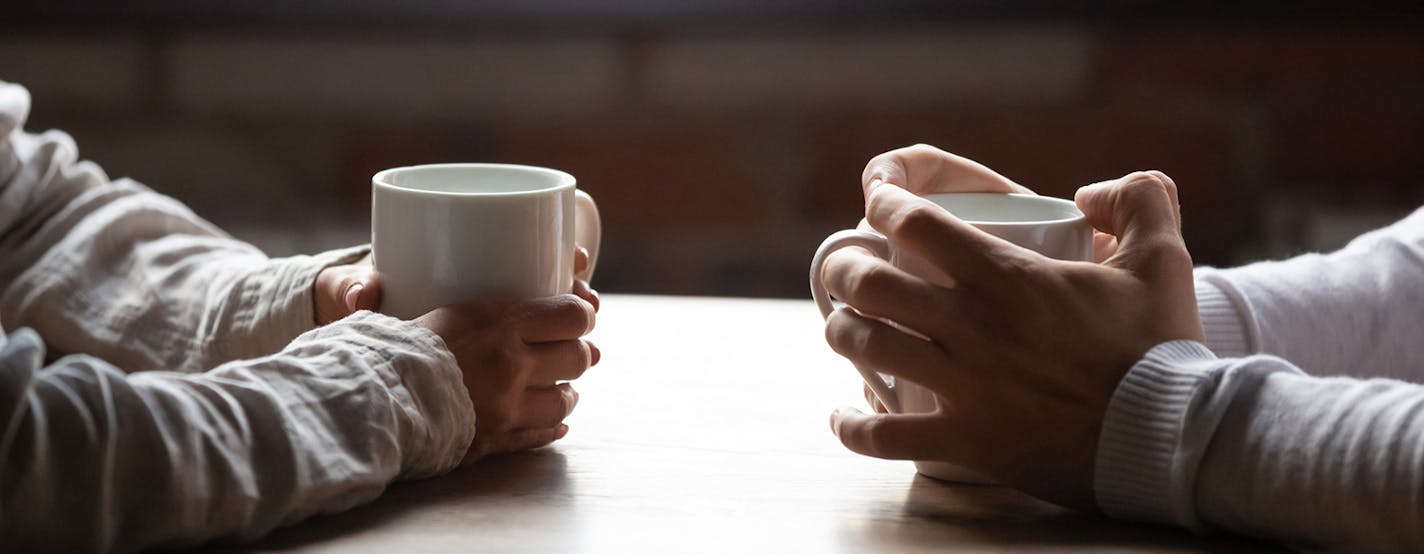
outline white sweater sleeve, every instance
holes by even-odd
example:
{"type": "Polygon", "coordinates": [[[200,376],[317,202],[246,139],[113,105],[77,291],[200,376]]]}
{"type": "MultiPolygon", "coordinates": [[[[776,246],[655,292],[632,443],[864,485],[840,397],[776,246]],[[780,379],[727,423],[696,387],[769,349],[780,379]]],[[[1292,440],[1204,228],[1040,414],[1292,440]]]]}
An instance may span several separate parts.
{"type": "Polygon", "coordinates": [[[1392,225],[1359,237],[1342,249],[1328,254],[1308,254],[1282,261],[1261,262],[1231,269],[1197,269],[1197,297],[1208,346],[1220,356],[1271,354],[1290,360],[1310,374],[1397,378],[1412,381],[1424,381],[1424,348],[1418,344],[1418,330],[1424,322],[1424,208],[1392,225]]]}
{"type": "Polygon", "coordinates": [[[1424,318],[1424,255],[1424,212],[1418,212],[1395,225],[1362,237],[1340,252],[1199,274],[1198,292],[1209,348],[1196,342],[1178,341],[1156,346],[1128,372],[1112,397],[1099,440],[1094,486],[1100,507],[1111,516],[1206,529],[1221,528],[1317,548],[1353,551],[1418,551],[1424,548],[1424,387],[1396,380],[1310,377],[1292,361],[1319,372],[1359,376],[1424,376],[1424,348],[1417,331],[1424,318]]]}

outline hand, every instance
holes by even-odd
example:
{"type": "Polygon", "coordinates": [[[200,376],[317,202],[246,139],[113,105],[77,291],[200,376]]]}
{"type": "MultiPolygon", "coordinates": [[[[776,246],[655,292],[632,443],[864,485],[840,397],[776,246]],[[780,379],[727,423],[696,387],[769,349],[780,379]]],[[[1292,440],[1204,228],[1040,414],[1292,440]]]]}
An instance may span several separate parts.
{"type": "Polygon", "coordinates": [[[578,394],[566,381],[575,380],[602,357],[598,349],[589,341],[579,339],[593,329],[599,298],[583,281],[577,281],[574,294],[520,301],[476,301],[440,308],[413,321],[440,335],[458,362],[476,414],[476,435],[462,463],[469,463],[488,455],[513,452],[544,446],[565,436],[569,427],[562,423],[578,403],[578,394]]]}
{"type": "Polygon", "coordinates": [[[318,325],[323,325],[343,318],[360,310],[377,310],[380,305],[381,293],[379,283],[371,264],[371,255],[369,254],[355,263],[344,265],[326,267],[319,272],[314,282],[314,303],[315,319],[318,325]]]}
{"type": "MultiPolygon", "coordinates": [[[[893,183],[920,196],[938,193],[1002,193],[1037,194],[1032,190],[1019,184],[979,163],[929,145],[918,144],[883,153],[871,159],[862,174],[863,191],[868,201],[873,187],[883,182],[893,183]]],[[[1116,249],[1116,238],[1099,230],[1094,237],[1094,260],[1100,262],[1109,258],[1116,249]]],[[[1176,190],[1174,186],[1168,190],[1176,203],[1176,190]]],[[[1161,172],[1153,172],[1157,177],[1167,179],[1161,172]]],[[[862,221],[861,229],[868,226],[862,221]]]]}
{"type": "MultiPolygon", "coordinates": [[[[319,272],[314,283],[314,315],[317,325],[323,325],[341,319],[360,310],[378,310],[381,302],[381,293],[379,280],[372,266],[370,254],[353,264],[326,267],[319,272]]],[[[577,247],[575,261],[575,274],[581,273],[588,267],[589,257],[586,249],[577,247]]]]}
{"type": "Polygon", "coordinates": [[[1191,261],[1181,237],[1174,183],[1159,172],[1133,174],[1080,189],[1074,199],[1093,227],[1116,238],[1118,246],[1102,264],[1053,260],[981,232],[895,184],[879,183],[869,189],[868,222],[898,247],[913,251],[955,278],[955,288],[944,288],[914,277],[859,249],[840,249],[827,260],[823,277],[831,293],[849,304],[827,319],[826,336],[833,349],[856,363],[924,385],[937,393],[939,410],[921,414],[865,414],[847,408],[832,414],[831,427],[845,445],[856,452],[886,458],[939,460],[955,463],[1045,499],[1076,508],[1093,509],[1093,464],[1101,423],[1110,397],[1124,373],[1149,349],[1162,342],[1178,339],[1203,340],[1192,285],[1191,261]],[[926,342],[880,322],[869,315],[888,318],[931,338],[926,342]]]}

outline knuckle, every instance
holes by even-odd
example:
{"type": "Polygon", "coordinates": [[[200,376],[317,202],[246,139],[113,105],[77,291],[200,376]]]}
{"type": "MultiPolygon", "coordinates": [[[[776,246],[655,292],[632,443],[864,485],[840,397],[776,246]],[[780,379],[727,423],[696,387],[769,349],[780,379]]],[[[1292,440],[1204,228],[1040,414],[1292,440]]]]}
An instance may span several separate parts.
{"type": "Polygon", "coordinates": [[[895,286],[897,280],[887,265],[875,264],[859,271],[852,272],[848,279],[848,288],[846,292],[851,299],[863,299],[870,295],[874,295],[895,286]]]}
{"type": "Polygon", "coordinates": [[[939,148],[926,143],[917,143],[903,149],[908,153],[922,155],[936,155],[944,152],[939,148]]]}
{"type": "Polygon", "coordinates": [[[997,283],[1002,287],[1017,290],[1027,287],[1033,287],[1045,273],[1036,259],[1029,257],[1016,257],[998,260],[994,265],[1001,279],[997,283]]]}
{"type": "Polygon", "coordinates": [[[871,325],[858,334],[856,346],[862,357],[867,360],[878,361],[888,361],[893,359],[892,346],[893,337],[888,334],[900,332],[883,325],[871,325]]]}
{"type": "Polygon", "coordinates": [[[514,425],[513,420],[510,416],[510,406],[505,402],[496,402],[486,413],[478,415],[481,425],[488,434],[501,434],[511,430],[514,425]]]}
{"type": "Polygon", "coordinates": [[[868,420],[860,427],[860,443],[868,452],[878,454],[885,453],[887,444],[884,429],[883,418],[876,417],[868,420]]]}
{"type": "Polygon", "coordinates": [[[917,205],[905,209],[900,213],[896,227],[897,234],[912,236],[923,236],[934,233],[944,225],[939,209],[931,206],[917,205]]]}
{"type": "Polygon", "coordinates": [[[482,354],[479,362],[487,374],[492,385],[498,390],[504,390],[514,387],[528,371],[526,357],[516,351],[517,347],[504,346],[486,349],[482,354]]]}
{"type": "Polygon", "coordinates": [[[1122,190],[1124,194],[1138,195],[1145,194],[1156,194],[1166,191],[1168,181],[1163,173],[1151,171],[1139,171],[1130,174],[1124,179],[1122,190]]]}
{"type": "Polygon", "coordinates": [[[579,325],[584,330],[580,335],[585,334],[591,330],[593,326],[594,315],[591,304],[579,297],[572,295],[564,295],[559,299],[560,304],[555,311],[556,317],[567,320],[571,323],[579,325]]]}
{"type": "Polygon", "coordinates": [[[1145,250],[1147,264],[1156,271],[1164,274],[1179,273],[1191,273],[1193,263],[1189,252],[1179,241],[1163,239],[1158,243],[1145,250]]]}
{"type": "Polygon", "coordinates": [[[827,321],[825,330],[827,341],[834,351],[843,356],[850,357],[859,356],[859,345],[864,342],[859,337],[860,333],[859,324],[845,309],[834,311],[827,321]]]}
{"type": "Polygon", "coordinates": [[[870,191],[866,199],[866,211],[868,218],[871,214],[882,213],[885,209],[884,205],[888,200],[887,195],[888,187],[879,187],[870,191]]]}
{"type": "Polygon", "coordinates": [[[591,365],[592,359],[592,350],[590,346],[587,342],[581,340],[575,342],[574,347],[576,351],[576,358],[578,362],[572,373],[571,379],[576,379],[584,374],[591,365]]]}
{"type": "Polygon", "coordinates": [[[1174,180],[1170,178],[1167,174],[1159,170],[1146,170],[1145,173],[1156,179],[1169,189],[1175,189],[1176,187],[1174,180]]]}

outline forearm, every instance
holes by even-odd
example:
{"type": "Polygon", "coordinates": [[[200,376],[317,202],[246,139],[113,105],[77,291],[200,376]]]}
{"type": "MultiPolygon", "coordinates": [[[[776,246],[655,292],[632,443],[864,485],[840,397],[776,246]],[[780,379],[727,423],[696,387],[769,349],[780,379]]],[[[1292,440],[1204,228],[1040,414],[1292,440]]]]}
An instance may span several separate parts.
{"type": "Polygon", "coordinates": [[[1424,546],[1424,505],[1416,494],[1424,485],[1424,388],[1395,381],[1311,378],[1284,360],[1268,356],[1220,360],[1198,346],[1179,342],[1158,346],[1131,370],[1113,397],[1100,439],[1095,486],[1101,508],[1110,515],[1206,529],[1214,527],[1316,547],[1363,551],[1416,550],[1424,546]]]}
{"type": "Polygon", "coordinates": [[[189,544],[219,537],[251,538],[314,514],[342,510],[374,498],[392,478],[436,475],[457,466],[474,435],[474,413],[452,357],[437,337],[409,324],[375,314],[363,313],[303,335],[277,355],[227,364],[197,376],[157,371],[128,375],[94,358],[74,356],[61,359],[54,367],[39,369],[43,354],[32,334],[16,335],[2,353],[0,424],[0,532],[4,544],[43,545],[45,549],[118,550],[189,544]]]}

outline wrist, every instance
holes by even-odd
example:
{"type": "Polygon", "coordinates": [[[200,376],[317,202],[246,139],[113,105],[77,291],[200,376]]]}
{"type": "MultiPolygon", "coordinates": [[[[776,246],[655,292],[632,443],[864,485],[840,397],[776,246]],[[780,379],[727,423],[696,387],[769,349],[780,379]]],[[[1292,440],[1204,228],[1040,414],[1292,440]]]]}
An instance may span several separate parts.
{"type": "Polygon", "coordinates": [[[1202,453],[1184,445],[1196,443],[1188,424],[1199,393],[1212,378],[1216,356],[1203,344],[1193,341],[1168,341],[1153,347],[1124,376],[1112,396],[1104,416],[1094,465],[1093,488],[1100,510],[1113,517],[1176,524],[1190,527],[1198,525],[1192,497],[1195,469],[1202,453]]]}

